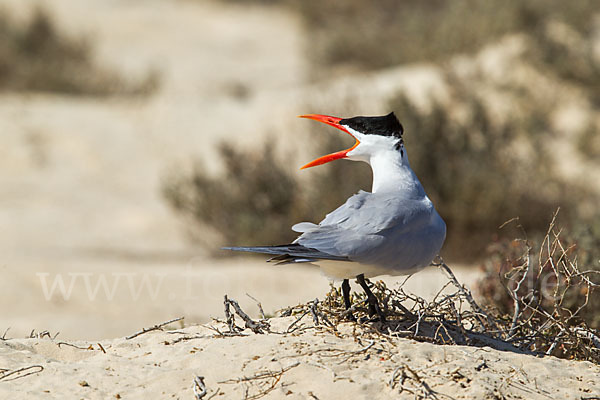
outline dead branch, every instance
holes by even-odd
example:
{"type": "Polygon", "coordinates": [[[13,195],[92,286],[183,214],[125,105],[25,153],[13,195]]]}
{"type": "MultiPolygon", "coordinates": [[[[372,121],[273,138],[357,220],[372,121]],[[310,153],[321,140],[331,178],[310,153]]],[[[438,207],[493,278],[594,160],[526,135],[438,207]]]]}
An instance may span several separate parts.
{"type": "Polygon", "coordinates": [[[480,315],[485,316],[488,322],[494,330],[499,330],[494,320],[490,317],[487,314],[478,304],[473,298],[470,290],[466,289],[464,285],[460,284],[455,276],[449,267],[448,267],[440,256],[438,256],[438,262],[431,263],[435,266],[437,266],[443,271],[444,271],[452,283],[460,292],[465,298],[468,302],[472,309],[476,312],[475,316],[478,321],[483,329],[487,329],[485,322],[481,319],[480,315]]]}
{"type": "Polygon", "coordinates": [[[232,333],[237,332],[243,330],[235,325],[235,319],[233,315],[230,310],[230,303],[226,294],[224,297],[224,312],[226,320],[226,322],[229,328],[229,332],[232,333]]]}
{"type": "MultiPolygon", "coordinates": [[[[267,320],[263,320],[255,321],[250,318],[241,308],[236,300],[230,299],[225,294],[224,299],[224,303],[231,305],[234,309],[237,315],[244,320],[246,328],[250,329],[255,333],[259,334],[263,334],[270,330],[270,325],[267,320]]],[[[226,315],[230,307],[226,306],[226,315]]]]}
{"type": "Polygon", "coordinates": [[[285,367],[278,371],[266,371],[260,372],[252,376],[248,377],[244,377],[222,381],[216,383],[223,384],[238,383],[275,377],[284,373],[300,365],[300,362],[297,362],[285,367]]]}
{"type": "Polygon", "coordinates": [[[597,292],[592,303],[591,294],[597,287],[590,276],[598,271],[591,270],[581,271],[578,266],[575,243],[568,243],[561,237],[562,231],[555,226],[558,210],[554,214],[547,230],[539,245],[532,246],[526,238],[513,241],[509,250],[504,250],[508,257],[503,256],[502,264],[489,264],[499,271],[506,269],[504,273],[499,273],[498,277],[505,291],[488,296],[503,306],[508,299],[512,304],[512,314],[508,323],[507,316],[496,310],[500,338],[524,351],[532,351],[536,354],[545,355],[553,355],[563,358],[586,360],[600,363],[600,344],[597,331],[589,328],[584,321],[595,312],[589,308],[598,301],[597,292]]]}
{"type": "Polygon", "coordinates": [[[102,352],[105,354],[106,354],[106,352],[104,348],[101,344],[101,343],[98,342],[97,344],[102,352]]]}
{"type": "Polygon", "coordinates": [[[310,311],[312,315],[313,319],[314,325],[319,325],[319,321],[317,307],[319,302],[317,298],[315,298],[310,308],[310,311]]]}
{"type": "Polygon", "coordinates": [[[404,369],[403,371],[404,365],[400,365],[393,371],[392,376],[388,384],[392,389],[394,389],[396,384],[396,380],[398,376],[398,372],[400,372],[401,371],[404,375],[404,369]]]}

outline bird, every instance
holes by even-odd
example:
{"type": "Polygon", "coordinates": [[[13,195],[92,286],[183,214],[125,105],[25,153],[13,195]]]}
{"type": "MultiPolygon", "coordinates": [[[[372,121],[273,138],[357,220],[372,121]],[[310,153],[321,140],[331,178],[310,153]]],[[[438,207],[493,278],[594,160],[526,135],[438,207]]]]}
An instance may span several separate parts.
{"type": "Polygon", "coordinates": [[[350,148],[320,157],[301,167],[305,169],[341,159],[368,163],[372,170],[372,187],[371,192],[361,190],[347,199],[345,203],[329,213],[320,223],[302,222],[292,226],[292,230],[300,234],[292,243],[281,245],[233,247],[223,247],[227,250],[261,253],[273,256],[267,261],[274,261],[279,264],[302,263],[314,263],[320,266],[325,275],[336,280],[342,280],[341,287],[345,306],[349,319],[356,320],[351,312],[349,279],[355,278],[367,295],[369,317],[385,322],[385,315],[365,279],[385,275],[410,275],[428,266],[439,253],[446,237],[446,226],[410,165],[403,139],[404,129],[393,112],[382,116],[359,116],[344,118],[318,114],[307,114],[299,117],[314,120],[334,127],[353,137],[356,143],[350,148]]]}

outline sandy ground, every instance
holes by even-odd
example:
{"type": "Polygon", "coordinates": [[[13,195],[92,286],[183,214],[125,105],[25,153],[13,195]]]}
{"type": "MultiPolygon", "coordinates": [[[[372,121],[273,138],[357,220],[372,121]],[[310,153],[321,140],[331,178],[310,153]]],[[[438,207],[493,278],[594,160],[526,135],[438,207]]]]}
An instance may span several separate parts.
{"type": "MultiPolygon", "coordinates": [[[[248,294],[261,302],[266,313],[273,315],[279,309],[320,298],[329,290],[330,281],[315,267],[275,266],[256,259],[210,260],[203,256],[179,261],[170,259],[162,262],[157,260],[89,259],[82,263],[82,257],[53,264],[21,264],[17,272],[4,267],[2,273],[11,278],[0,281],[0,293],[10,306],[3,309],[3,324],[0,335],[9,327],[7,337],[27,337],[34,329],[37,333],[46,330],[62,339],[82,339],[93,340],[124,336],[142,327],[184,315],[187,323],[205,322],[223,314],[223,298],[225,294],[240,301],[252,316],[258,316],[258,308],[248,294]]],[[[424,298],[431,298],[447,281],[440,271],[431,267],[410,278],[405,287],[424,298]]],[[[461,281],[471,285],[478,274],[468,269],[458,269],[456,273],[461,281]]],[[[402,282],[405,278],[382,277],[391,288],[402,282]]]]}
{"type": "MultiPolygon", "coordinates": [[[[135,78],[154,68],[161,72],[160,91],[145,99],[105,99],[47,95],[0,94],[0,270],[7,279],[0,280],[0,304],[11,304],[3,313],[0,330],[10,328],[13,335],[22,337],[33,329],[54,331],[67,338],[103,338],[122,335],[140,326],[184,312],[191,320],[207,321],[212,312],[220,312],[219,300],[185,301],[176,289],[161,290],[152,301],[132,300],[129,289],[146,277],[176,281],[190,271],[205,276],[225,276],[224,280],[210,283],[211,296],[200,294],[200,299],[247,292],[259,297],[273,309],[322,295],[328,284],[315,270],[310,285],[295,285],[295,290],[282,290],[307,277],[305,269],[287,269],[272,275],[273,268],[257,262],[221,262],[206,257],[205,251],[185,241],[182,227],[161,196],[161,180],[172,169],[200,158],[211,170],[219,169],[213,145],[224,139],[234,139],[239,146],[256,147],[265,136],[274,136],[291,148],[301,142],[310,124],[294,116],[309,112],[337,112],[331,97],[353,98],[357,113],[378,114],[387,97],[403,86],[418,99],[441,85],[436,68],[417,66],[315,83],[308,82],[299,22],[294,16],[279,9],[196,1],[132,1],[56,0],[49,9],[64,30],[72,33],[83,32],[94,39],[99,61],[135,78]],[[44,283],[51,289],[55,278],[74,291],[67,301],[47,296],[44,283]]],[[[23,16],[32,3],[7,0],[6,4],[23,16]]],[[[299,164],[308,159],[303,145],[295,146],[299,164]]],[[[200,285],[193,294],[205,289],[200,285]]]]}
{"type": "MultiPolygon", "coordinates": [[[[231,276],[231,270],[207,258],[203,251],[185,241],[182,227],[160,196],[161,178],[179,162],[188,163],[194,157],[201,157],[209,166],[215,164],[213,144],[230,136],[250,143],[269,126],[268,111],[257,98],[299,83],[302,79],[303,64],[295,19],[285,13],[248,7],[216,6],[209,2],[135,2],[53,1],[51,11],[68,32],[84,32],[96,40],[99,60],[135,77],[154,67],[162,73],[160,92],[148,99],[99,99],[62,96],[5,94],[0,97],[0,227],[0,269],[7,278],[1,281],[0,303],[16,305],[3,312],[2,329],[9,327],[19,335],[28,329],[56,329],[71,337],[119,335],[139,324],[165,316],[150,304],[143,305],[143,301],[109,305],[80,304],[77,292],[81,276],[95,277],[181,275],[188,270],[202,269],[231,276]],[[73,301],[45,300],[39,275],[75,277],[73,301]],[[250,94],[246,101],[231,94],[236,85],[243,85],[250,94]],[[140,318],[130,326],[132,315],[140,318]],[[281,48],[276,55],[271,48],[281,48]]],[[[211,302],[198,302],[192,315],[208,318],[211,302]]],[[[161,292],[156,304],[172,305],[161,292]]],[[[267,276],[261,263],[255,276],[267,276]]],[[[183,313],[182,302],[169,313],[183,313]]],[[[15,9],[24,8],[24,2],[12,2],[15,9]]],[[[251,271],[257,264],[249,263],[245,269],[251,271]]],[[[247,291],[258,292],[257,287],[247,287],[247,291]]],[[[241,269],[239,262],[230,262],[236,268],[241,269]]]]}
{"type": "MultiPolygon", "coordinates": [[[[254,334],[248,330],[244,332],[247,336],[214,338],[215,331],[199,326],[163,332],[153,331],[128,340],[124,338],[96,341],[59,342],[48,339],[24,339],[0,341],[0,357],[5,374],[28,367],[26,371],[3,378],[0,369],[0,395],[4,398],[83,398],[87,399],[194,398],[192,384],[195,376],[201,376],[207,391],[205,398],[259,398],[266,393],[265,398],[308,399],[345,399],[349,396],[360,399],[417,398],[464,399],[591,399],[600,394],[600,383],[597,378],[600,368],[587,362],[574,362],[547,357],[541,358],[509,352],[503,352],[486,347],[442,346],[402,339],[356,341],[352,334],[352,324],[346,323],[339,326],[336,334],[322,329],[308,329],[301,333],[284,334],[296,317],[271,319],[271,330],[281,333],[254,334]]],[[[311,326],[312,321],[300,322],[304,328],[311,326]]],[[[215,325],[224,333],[226,327],[215,325]]]]}

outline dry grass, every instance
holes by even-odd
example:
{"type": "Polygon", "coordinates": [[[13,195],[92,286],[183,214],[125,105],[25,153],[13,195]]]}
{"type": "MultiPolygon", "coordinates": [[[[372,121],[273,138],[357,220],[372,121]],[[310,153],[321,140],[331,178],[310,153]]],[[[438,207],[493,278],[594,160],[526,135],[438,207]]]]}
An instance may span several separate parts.
{"type": "MultiPolygon", "coordinates": [[[[225,169],[224,175],[216,177],[208,175],[202,165],[198,165],[188,173],[175,173],[165,179],[162,189],[167,200],[182,217],[191,219],[190,228],[198,227],[201,231],[208,227],[215,229],[220,235],[220,243],[256,243],[263,240],[267,243],[276,243],[282,240],[291,239],[292,233],[289,228],[299,218],[304,207],[301,202],[298,184],[289,167],[281,158],[276,157],[273,146],[267,143],[262,152],[255,152],[240,150],[229,144],[221,144],[219,150],[225,169]]],[[[196,234],[192,231],[194,237],[203,240],[202,233],[196,234]]]]}

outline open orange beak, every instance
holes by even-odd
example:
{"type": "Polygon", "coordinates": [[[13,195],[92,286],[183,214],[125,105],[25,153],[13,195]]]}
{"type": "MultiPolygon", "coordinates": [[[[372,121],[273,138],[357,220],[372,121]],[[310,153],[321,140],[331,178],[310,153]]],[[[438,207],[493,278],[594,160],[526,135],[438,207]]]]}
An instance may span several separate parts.
{"type": "Polygon", "coordinates": [[[351,148],[326,155],[316,159],[305,165],[300,168],[303,169],[324,164],[335,160],[345,158],[347,157],[347,153],[351,151],[359,145],[360,141],[355,137],[345,128],[338,123],[343,119],[341,118],[324,115],[312,114],[298,116],[301,118],[306,118],[311,119],[330,125],[347,133],[354,138],[356,142],[351,148]]]}

